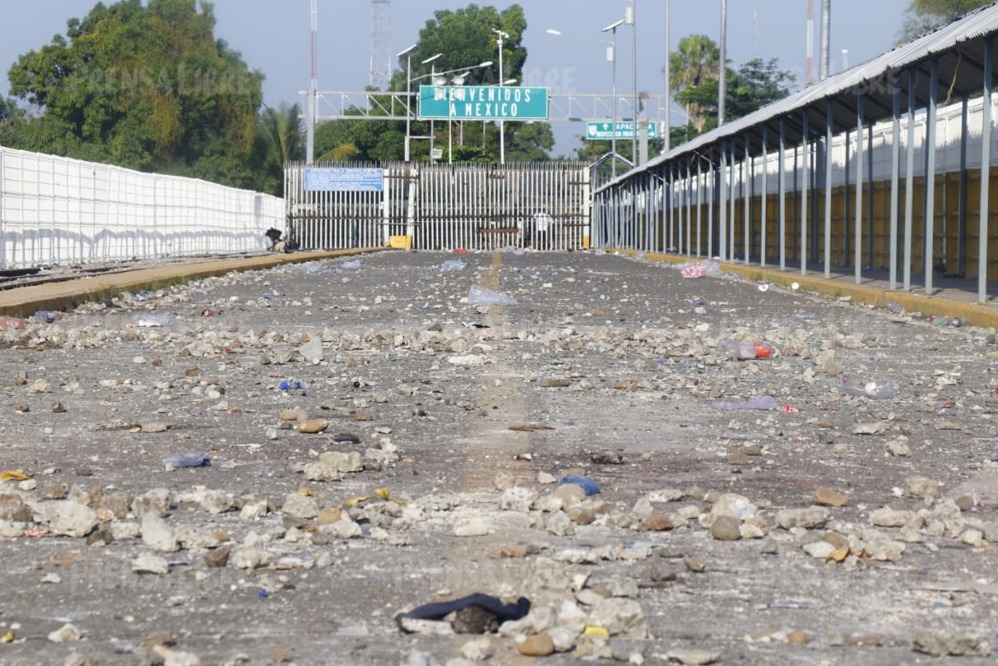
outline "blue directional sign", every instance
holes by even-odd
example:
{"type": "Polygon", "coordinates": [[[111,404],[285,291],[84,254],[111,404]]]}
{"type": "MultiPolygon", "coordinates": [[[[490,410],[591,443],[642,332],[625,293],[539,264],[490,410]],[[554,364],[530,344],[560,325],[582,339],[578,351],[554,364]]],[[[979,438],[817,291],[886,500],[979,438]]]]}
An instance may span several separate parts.
{"type": "Polygon", "coordinates": [[[420,85],[418,111],[418,118],[424,119],[502,120],[521,121],[549,119],[549,89],[541,87],[503,86],[436,86],[420,85]]]}
{"type": "Polygon", "coordinates": [[[379,192],[383,191],[383,184],[384,174],[382,169],[374,168],[305,168],[304,173],[304,191],[340,191],[379,192]]]}
{"type": "MultiPolygon", "coordinates": [[[[614,138],[619,139],[630,140],[634,138],[636,133],[634,122],[588,122],[587,126],[586,139],[591,140],[610,140],[614,138]]],[[[657,123],[653,121],[648,123],[648,139],[656,138],[657,134],[657,123]]]]}

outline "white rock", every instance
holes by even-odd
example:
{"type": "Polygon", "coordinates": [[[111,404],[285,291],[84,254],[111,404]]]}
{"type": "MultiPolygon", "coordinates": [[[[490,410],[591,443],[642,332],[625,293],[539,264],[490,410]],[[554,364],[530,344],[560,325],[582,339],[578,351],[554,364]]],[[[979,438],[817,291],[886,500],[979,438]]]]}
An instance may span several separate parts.
{"type": "Polygon", "coordinates": [[[872,512],[869,519],[871,524],[880,527],[901,527],[908,523],[913,519],[915,515],[912,511],[902,510],[895,510],[888,507],[883,507],[872,512]]]}
{"type": "Polygon", "coordinates": [[[491,646],[491,640],[487,637],[483,637],[469,641],[461,646],[460,652],[463,657],[473,662],[485,661],[493,655],[494,651],[491,646]]]}
{"type": "Polygon", "coordinates": [[[520,486],[505,489],[499,499],[499,509],[505,511],[526,512],[530,510],[531,506],[538,496],[539,492],[520,486]]]}
{"type": "Polygon", "coordinates": [[[151,650],[162,659],[163,666],[201,666],[201,660],[194,654],[173,650],[166,646],[158,645],[151,650]]]}
{"type": "Polygon", "coordinates": [[[87,535],[96,527],[98,520],[95,512],[90,508],[69,500],[47,502],[42,505],[40,513],[41,522],[46,523],[53,534],[81,538],[87,535]]]}
{"type": "Polygon", "coordinates": [[[138,523],[131,521],[115,521],[110,524],[111,534],[115,541],[121,541],[140,538],[141,534],[141,528],[138,523]]]}
{"type": "Polygon", "coordinates": [[[714,517],[725,516],[741,521],[756,515],[757,510],[754,504],[747,498],[741,495],[735,494],[724,494],[716,501],[711,508],[710,515],[714,517]]]}
{"type": "Polygon", "coordinates": [[[465,517],[456,521],[453,531],[454,535],[460,537],[475,537],[488,535],[490,531],[489,523],[483,518],[479,517],[465,517]]]}
{"type": "Polygon", "coordinates": [[[143,544],[152,549],[161,552],[174,552],[178,549],[178,545],[176,537],[171,529],[162,518],[152,513],[148,513],[143,516],[141,523],[141,536],[143,544]]]}
{"type": "Polygon", "coordinates": [[[303,495],[299,493],[291,493],[285,497],[282,513],[289,518],[308,520],[315,518],[320,513],[320,505],[316,498],[303,495]]]}
{"type": "Polygon", "coordinates": [[[133,572],[141,574],[147,574],[164,575],[169,572],[169,564],[165,559],[151,553],[142,553],[131,562],[131,568],[133,572]]]}
{"type": "Polygon", "coordinates": [[[267,561],[267,553],[263,548],[256,546],[236,548],[230,555],[229,560],[229,564],[236,569],[254,569],[260,566],[267,561]]]}
{"type": "Polygon", "coordinates": [[[644,612],[640,604],[634,600],[623,598],[611,598],[605,600],[592,609],[588,623],[595,625],[605,627],[612,636],[620,635],[640,639],[647,638],[647,625],[644,612]]]}
{"type": "Polygon", "coordinates": [[[825,559],[829,557],[836,549],[834,545],[826,541],[817,541],[804,545],[803,550],[811,557],[825,559]]]}
{"type": "Polygon", "coordinates": [[[357,538],[363,536],[363,532],[361,526],[344,515],[340,520],[335,523],[319,526],[316,531],[323,534],[328,534],[337,538],[346,539],[357,538]]]}
{"type": "Polygon", "coordinates": [[[546,528],[548,532],[556,536],[570,536],[575,534],[575,524],[568,515],[564,511],[560,511],[551,514],[546,523],[546,528]]]}
{"type": "Polygon", "coordinates": [[[77,642],[81,640],[83,634],[77,627],[71,624],[65,624],[63,627],[48,634],[47,638],[50,642],[57,643],[77,642]]]}
{"type": "Polygon", "coordinates": [[[321,363],[324,357],[322,343],[318,337],[312,337],[309,341],[299,348],[299,352],[306,362],[315,365],[321,363]]]}

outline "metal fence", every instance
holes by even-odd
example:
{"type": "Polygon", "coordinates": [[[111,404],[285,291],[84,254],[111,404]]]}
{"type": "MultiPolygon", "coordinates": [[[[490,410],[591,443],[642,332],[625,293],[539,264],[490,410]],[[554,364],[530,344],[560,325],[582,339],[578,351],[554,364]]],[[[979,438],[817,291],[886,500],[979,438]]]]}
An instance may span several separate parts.
{"type": "Polygon", "coordinates": [[[540,250],[576,250],[588,245],[590,222],[590,195],[589,166],[575,161],[525,164],[431,164],[391,163],[376,167],[370,164],[290,165],[286,171],[286,185],[289,231],[304,249],[335,249],[388,246],[394,238],[404,238],[413,249],[435,250],[446,249],[491,250],[502,248],[530,247],[540,250]],[[380,191],[333,190],[305,191],[307,169],[382,169],[384,185],[380,191]]]}
{"type": "Polygon", "coordinates": [[[259,251],[267,247],[263,233],[268,227],[284,227],[285,205],[283,199],[188,178],[142,173],[117,167],[0,147],[0,270],[60,264],[259,251]]]}

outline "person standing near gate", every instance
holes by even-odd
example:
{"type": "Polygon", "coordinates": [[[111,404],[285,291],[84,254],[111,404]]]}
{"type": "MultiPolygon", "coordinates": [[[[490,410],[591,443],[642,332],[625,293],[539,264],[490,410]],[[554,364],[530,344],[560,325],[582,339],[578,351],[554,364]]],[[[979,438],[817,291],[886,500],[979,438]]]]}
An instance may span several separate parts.
{"type": "Polygon", "coordinates": [[[551,250],[548,233],[553,221],[551,216],[546,210],[546,208],[542,208],[539,212],[534,215],[533,225],[536,237],[535,249],[546,250],[551,250]]]}

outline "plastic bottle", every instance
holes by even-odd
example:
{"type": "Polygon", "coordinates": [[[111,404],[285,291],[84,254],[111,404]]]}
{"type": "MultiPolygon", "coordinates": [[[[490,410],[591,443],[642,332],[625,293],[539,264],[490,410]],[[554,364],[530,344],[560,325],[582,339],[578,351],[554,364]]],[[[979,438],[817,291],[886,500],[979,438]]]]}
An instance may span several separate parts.
{"type": "Polygon", "coordinates": [[[287,380],[280,382],[280,388],[282,391],[295,390],[302,390],[307,389],[307,384],[299,380],[287,380]]]}
{"type": "Polygon", "coordinates": [[[887,381],[883,379],[878,379],[865,382],[857,382],[848,379],[841,389],[849,395],[864,396],[874,399],[884,399],[893,398],[895,395],[894,387],[887,381]]]}
{"type": "Polygon", "coordinates": [[[33,316],[35,322],[40,323],[52,323],[56,321],[58,317],[58,313],[55,311],[37,311],[33,316]]]}
{"type": "Polygon", "coordinates": [[[731,358],[743,360],[770,358],[774,355],[774,350],[771,346],[761,343],[755,343],[740,341],[727,341],[725,344],[726,351],[731,358]]]}
{"type": "Polygon", "coordinates": [[[170,325],[173,321],[173,316],[168,314],[146,314],[142,315],[136,315],[130,318],[128,325],[130,327],[161,327],[170,325]]]}

